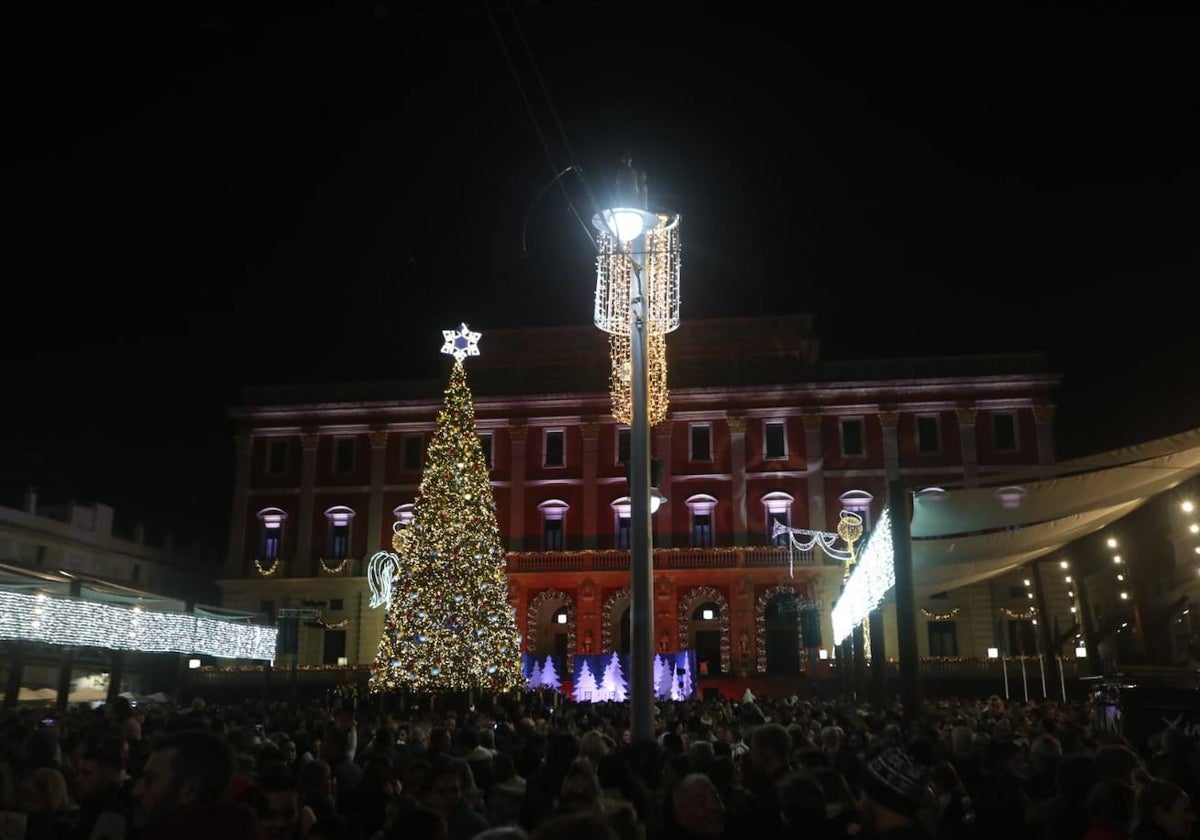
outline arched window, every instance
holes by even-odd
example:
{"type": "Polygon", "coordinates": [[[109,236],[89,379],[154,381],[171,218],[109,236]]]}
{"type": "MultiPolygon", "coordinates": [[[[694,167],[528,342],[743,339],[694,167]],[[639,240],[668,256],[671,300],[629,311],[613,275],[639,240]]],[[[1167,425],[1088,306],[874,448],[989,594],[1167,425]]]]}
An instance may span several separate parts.
{"type": "Polygon", "coordinates": [[[718,500],[709,494],[696,494],[684,501],[690,511],[691,521],[691,546],[697,548],[708,548],[714,546],[714,533],[713,512],[718,500]]]}
{"type": "Polygon", "coordinates": [[[397,506],[393,511],[395,522],[401,527],[408,527],[412,523],[414,515],[414,503],[407,503],[397,506]]]}
{"type": "Polygon", "coordinates": [[[565,515],[570,506],[562,500],[550,499],[539,504],[538,508],[542,515],[543,523],[543,550],[563,550],[564,545],[565,515]]]}
{"type": "Polygon", "coordinates": [[[874,497],[866,491],[852,490],[841,494],[839,498],[843,510],[848,510],[858,515],[862,519],[864,535],[872,528],[871,507],[874,497]]]}
{"type": "Polygon", "coordinates": [[[791,527],[791,509],[794,502],[794,497],[788,493],[776,491],[764,495],[761,500],[764,510],[764,516],[766,527],[766,539],[768,544],[775,545],[786,545],[788,541],[788,533],[782,533],[777,536],[773,533],[776,522],[785,527],[791,527]]]}
{"type": "Polygon", "coordinates": [[[631,522],[631,504],[628,495],[614,500],[611,504],[614,514],[614,532],[615,536],[614,543],[615,548],[628,550],[630,546],[631,522]]]}
{"type": "Polygon", "coordinates": [[[259,560],[268,563],[272,563],[279,559],[281,545],[283,524],[289,514],[278,508],[270,507],[259,511],[257,517],[260,521],[259,560]]]}
{"type": "Polygon", "coordinates": [[[324,514],[328,522],[327,540],[325,557],[332,560],[339,561],[343,560],[350,556],[350,532],[351,524],[356,512],[346,506],[335,506],[326,510],[324,514]]]}

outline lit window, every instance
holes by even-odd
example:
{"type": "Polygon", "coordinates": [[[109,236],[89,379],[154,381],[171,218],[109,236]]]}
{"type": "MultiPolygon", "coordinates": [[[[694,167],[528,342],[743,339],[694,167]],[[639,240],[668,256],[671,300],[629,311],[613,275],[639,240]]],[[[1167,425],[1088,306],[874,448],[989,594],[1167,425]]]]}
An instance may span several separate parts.
{"type": "Polygon", "coordinates": [[[775,531],[776,522],[786,528],[791,528],[791,508],[794,502],[794,497],[784,492],[772,492],[763,496],[761,500],[764,508],[766,532],[766,542],[770,545],[788,545],[789,537],[785,531],[776,536],[775,531]]]}
{"type": "Polygon", "coordinates": [[[861,457],[865,455],[865,445],[863,429],[863,420],[859,418],[845,418],[840,421],[842,451],[842,455],[846,457],[861,457]]]}
{"type": "Polygon", "coordinates": [[[540,503],[538,508],[543,518],[543,550],[562,550],[564,546],[564,530],[565,515],[569,507],[564,501],[553,499],[540,503]]]}
{"type": "Polygon", "coordinates": [[[345,473],[353,471],[355,456],[355,439],[351,437],[340,437],[335,439],[334,448],[334,472],[345,473]]]}
{"type": "Polygon", "coordinates": [[[288,514],[278,508],[267,508],[260,511],[257,515],[260,522],[260,554],[258,559],[264,561],[271,562],[279,558],[282,538],[282,525],[288,514]]]}
{"type": "Polygon", "coordinates": [[[615,500],[611,506],[614,512],[615,520],[615,533],[614,548],[627,550],[630,548],[631,522],[630,500],[627,496],[615,500]]]}
{"type": "Polygon", "coordinates": [[[713,496],[698,494],[686,500],[685,503],[689,509],[691,517],[691,542],[693,548],[708,548],[714,545],[713,511],[717,502],[713,496]]]}
{"type": "Polygon", "coordinates": [[[992,415],[992,426],[995,450],[999,452],[1014,452],[1018,450],[1017,420],[1016,414],[1011,412],[999,412],[992,415]]]}
{"type": "Polygon", "coordinates": [[[849,511],[857,515],[861,518],[865,535],[872,527],[871,512],[871,506],[874,497],[866,491],[852,490],[844,493],[839,497],[843,510],[849,511]]]}
{"type": "Polygon", "coordinates": [[[544,467],[565,467],[565,453],[564,432],[560,430],[546,430],[544,437],[544,467]]]}
{"type": "Polygon", "coordinates": [[[930,620],[928,626],[929,656],[958,656],[955,621],[948,620],[930,620]]]}
{"type": "Polygon", "coordinates": [[[406,527],[412,523],[414,516],[414,504],[410,503],[406,503],[396,507],[393,512],[395,520],[401,527],[406,527]]]}
{"type": "Polygon", "coordinates": [[[916,417],[917,449],[920,454],[939,454],[941,450],[939,418],[935,415],[929,415],[916,417]]]}
{"type": "Polygon", "coordinates": [[[768,460],[787,459],[787,454],[785,426],[784,421],[767,421],[764,425],[764,458],[768,460]]]}
{"type": "Polygon", "coordinates": [[[347,507],[341,506],[335,506],[326,510],[325,515],[329,523],[328,530],[326,557],[333,560],[342,560],[350,556],[350,527],[356,512],[347,507]]]}
{"type": "Polygon", "coordinates": [[[690,429],[690,461],[712,461],[711,426],[707,422],[702,424],[691,424],[690,429]]]}

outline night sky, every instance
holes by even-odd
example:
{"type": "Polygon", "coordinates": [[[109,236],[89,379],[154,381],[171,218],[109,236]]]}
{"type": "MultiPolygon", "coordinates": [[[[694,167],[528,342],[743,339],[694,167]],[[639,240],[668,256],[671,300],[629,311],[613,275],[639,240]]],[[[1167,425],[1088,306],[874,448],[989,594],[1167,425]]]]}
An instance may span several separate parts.
{"type": "Polygon", "coordinates": [[[488,328],[591,323],[592,245],[574,214],[590,220],[589,191],[603,200],[622,149],[648,174],[651,205],[683,214],[683,318],[813,312],[827,360],[1043,350],[1064,379],[1058,426],[1060,457],[1078,456],[1200,426],[1196,293],[1200,124],[1195,95],[1195,14],[1004,8],[904,17],[863,7],[847,19],[753,3],[615,2],[195,3],[69,5],[19,11],[5,29],[3,179],[6,202],[0,505],[18,506],[26,485],[36,485],[44,503],[101,501],[117,508],[118,528],[143,520],[151,536],[224,549],[234,452],[225,411],[245,384],[395,378],[441,371],[440,331],[464,320],[487,337],[488,328]]]}

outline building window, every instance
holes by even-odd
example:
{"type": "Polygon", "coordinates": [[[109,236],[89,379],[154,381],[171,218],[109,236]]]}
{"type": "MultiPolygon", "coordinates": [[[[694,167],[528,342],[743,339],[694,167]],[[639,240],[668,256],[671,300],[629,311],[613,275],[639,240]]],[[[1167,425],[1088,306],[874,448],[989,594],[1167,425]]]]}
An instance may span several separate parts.
{"type": "Polygon", "coordinates": [[[940,441],[940,430],[938,417],[934,415],[916,417],[917,447],[919,454],[939,454],[941,450],[940,441]]]}
{"type": "Polygon", "coordinates": [[[323,650],[322,663],[328,665],[339,665],[346,657],[346,630],[327,630],[322,634],[323,650]]]}
{"type": "Polygon", "coordinates": [[[764,425],[764,458],[770,460],[787,459],[785,425],[783,421],[767,421],[764,425]]]}
{"type": "Polygon", "coordinates": [[[615,532],[614,548],[628,550],[630,546],[631,512],[630,507],[630,498],[626,496],[614,501],[611,506],[614,512],[615,522],[615,532]]]}
{"type": "Polygon", "coordinates": [[[1009,412],[1002,412],[992,414],[992,425],[995,449],[999,452],[1014,452],[1018,450],[1017,422],[1016,414],[1009,412]]]}
{"type": "Polygon", "coordinates": [[[717,500],[709,495],[699,494],[691,497],[684,502],[689,509],[691,518],[691,545],[695,548],[708,548],[714,545],[714,534],[713,513],[717,500]]]}
{"type": "Polygon", "coordinates": [[[712,461],[711,436],[711,426],[706,423],[701,424],[691,424],[690,429],[690,461],[712,461]]]}
{"type": "Polygon", "coordinates": [[[332,611],[341,611],[344,607],[344,601],[340,598],[334,598],[329,600],[329,609],[332,611]]]}
{"type": "Polygon", "coordinates": [[[486,467],[490,470],[494,467],[493,454],[493,433],[489,431],[483,432],[478,435],[486,467]]]}
{"type": "Polygon", "coordinates": [[[1035,626],[1032,620],[1024,619],[1008,620],[1008,638],[1009,648],[1008,653],[1013,656],[1035,656],[1038,652],[1037,635],[1035,626]]]}
{"type": "Polygon", "coordinates": [[[269,563],[279,559],[281,546],[283,521],[287,518],[287,513],[277,508],[267,508],[258,512],[257,516],[260,521],[260,542],[258,559],[269,563]]]}
{"type": "Polygon", "coordinates": [[[289,448],[287,440],[271,440],[268,446],[268,459],[267,470],[270,475],[279,475],[287,472],[288,460],[288,450],[289,448]]]}
{"type": "Polygon", "coordinates": [[[544,458],[543,467],[565,467],[565,451],[564,432],[560,430],[546,430],[544,436],[544,458]]]}
{"type": "Polygon", "coordinates": [[[865,446],[863,430],[863,420],[859,418],[841,419],[840,425],[841,431],[842,455],[846,457],[861,457],[865,455],[865,446]]]}
{"type": "Polygon", "coordinates": [[[617,430],[616,443],[617,448],[616,457],[616,463],[621,464],[625,464],[629,462],[631,449],[631,429],[627,428],[620,428],[617,430]]]}
{"type": "Polygon", "coordinates": [[[266,616],[267,618],[272,619],[274,618],[275,608],[273,600],[262,600],[260,603],[259,612],[266,616]]]}
{"type": "Polygon", "coordinates": [[[552,499],[539,504],[538,508],[543,518],[543,550],[564,550],[565,515],[569,507],[564,501],[552,499]]]}
{"type": "Polygon", "coordinates": [[[409,526],[412,522],[414,517],[414,505],[410,502],[396,507],[393,512],[396,525],[400,526],[401,528],[409,526]]]}
{"type": "Polygon", "coordinates": [[[345,473],[353,471],[355,455],[355,439],[351,437],[340,437],[335,439],[334,452],[334,472],[345,473]]]}
{"type": "Polygon", "coordinates": [[[791,527],[790,511],[795,498],[791,495],[783,492],[772,492],[763,496],[762,503],[764,508],[766,528],[766,544],[771,545],[786,545],[789,541],[788,533],[781,533],[776,537],[775,532],[775,523],[779,523],[785,527],[791,527]]]}
{"type": "Polygon", "coordinates": [[[928,632],[929,656],[958,656],[955,621],[949,620],[935,620],[928,622],[928,632]]]}
{"type": "Polygon", "coordinates": [[[326,559],[340,561],[350,556],[350,535],[351,523],[355,515],[354,511],[347,507],[341,506],[336,506],[328,509],[324,512],[328,522],[328,529],[326,549],[326,559]]]}
{"type": "Polygon", "coordinates": [[[418,471],[421,467],[421,460],[423,444],[423,437],[420,435],[409,435],[404,437],[403,441],[402,460],[402,466],[404,471],[418,471]]]}
{"type": "Polygon", "coordinates": [[[872,528],[871,507],[873,496],[866,491],[850,490],[840,495],[839,500],[843,509],[859,516],[862,521],[864,537],[872,528]]]}

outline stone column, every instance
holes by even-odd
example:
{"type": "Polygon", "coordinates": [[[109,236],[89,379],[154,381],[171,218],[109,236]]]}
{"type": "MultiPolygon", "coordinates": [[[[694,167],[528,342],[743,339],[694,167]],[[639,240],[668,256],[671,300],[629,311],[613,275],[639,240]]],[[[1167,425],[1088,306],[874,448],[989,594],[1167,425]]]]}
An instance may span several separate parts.
{"type": "Polygon", "coordinates": [[[954,409],[959,426],[961,441],[961,453],[964,487],[970,488],[977,487],[979,483],[978,448],[976,429],[978,414],[978,409],[973,407],[962,407],[954,409]]]}
{"type": "Polygon", "coordinates": [[[871,701],[877,708],[881,708],[885,705],[887,696],[886,685],[886,672],[887,668],[886,657],[885,630],[882,603],[869,613],[868,620],[869,624],[871,661],[869,675],[869,694],[871,701]]]}
{"type": "Polygon", "coordinates": [[[1055,406],[1050,404],[1034,405],[1033,410],[1036,426],[1036,436],[1038,452],[1038,463],[1045,465],[1053,464],[1056,460],[1053,427],[1056,410],[1055,406]]]}
{"type": "Polygon", "coordinates": [[[745,433],[747,422],[744,417],[729,416],[727,420],[730,436],[730,467],[733,513],[733,546],[744,546],[748,545],[745,433]]]}
{"type": "Polygon", "coordinates": [[[299,435],[302,451],[301,479],[296,544],[296,555],[291,565],[290,577],[312,577],[316,560],[312,551],[312,536],[314,520],[316,463],[319,434],[312,432],[306,432],[299,435]]]}
{"type": "Polygon", "coordinates": [[[581,464],[583,509],[582,516],[582,549],[597,549],[598,541],[597,525],[598,521],[598,495],[597,480],[599,464],[598,440],[600,427],[594,418],[588,418],[580,426],[582,441],[582,466],[581,464]]]}
{"type": "Polygon", "coordinates": [[[823,419],[821,413],[807,412],[801,415],[805,436],[806,464],[808,491],[808,511],[809,521],[807,527],[814,530],[823,530],[827,529],[823,453],[823,419]]]}
{"type": "Polygon", "coordinates": [[[371,448],[369,505],[367,520],[367,534],[364,556],[368,556],[385,547],[390,549],[390,540],[387,540],[382,547],[379,542],[384,538],[382,532],[383,512],[383,494],[386,460],[386,449],[388,434],[387,430],[371,430],[368,434],[371,448]]]}
{"type": "Polygon", "coordinates": [[[671,451],[672,423],[665,422],[651,430],[654,440],[654,449],[657,453],[660,462],[659,487],[661,493],[667,497],[667,503],[652,518],[653,548],[670,548],[672,544],[672,530],[671,523],[676,520],[671,510],[680,510],[679,506],[673,509],[669,505],[682,505],[682,499],[676,499],[671,484],[671,451]]]}
{"type": "Polygon", "coordinates": [[[246,571],[246,531],[252,444],[252,437],[247,434],[237,434],[235,438],[235,460],[229,545],[224,570],[225,578],[239,578],[244,576],[246,571]]]}
{"type": "Polygon", "coordinates": [[[900,461],[898,435],[898,429],[900,421],[900,413],[892,410],[880,410],[879,415],[881,426],[884,457],[885,476],[888,482],[898,480],[900,476],[900,461]]]}
{"type": "Polygon", "coordinates": [[[525,479],[526,457],[526,436],[528,427],[523,420],[515,422],[508,427],[510,442],[509,551],[525,551],[525,479]]]}

